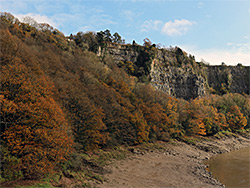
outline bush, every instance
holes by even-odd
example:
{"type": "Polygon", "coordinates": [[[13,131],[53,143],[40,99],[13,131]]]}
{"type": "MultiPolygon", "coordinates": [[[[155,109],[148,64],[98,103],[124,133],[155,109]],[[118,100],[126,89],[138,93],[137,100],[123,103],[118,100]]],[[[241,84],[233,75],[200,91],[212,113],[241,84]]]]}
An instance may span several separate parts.
{"type": "Polygon", "coordinates": [[[20,169],[20,159],[19,159],[16,157],[11,155],[7,149],[5,147],[1,146],[1,167],[0,171],[1,175],[1,181],[9,181],[23,178],[23,175],[20,169]]]}

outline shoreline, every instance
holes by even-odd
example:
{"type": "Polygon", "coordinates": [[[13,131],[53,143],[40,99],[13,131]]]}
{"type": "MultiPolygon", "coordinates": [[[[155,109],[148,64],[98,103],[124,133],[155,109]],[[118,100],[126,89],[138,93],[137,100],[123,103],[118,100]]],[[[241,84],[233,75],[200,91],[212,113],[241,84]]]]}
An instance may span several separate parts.
{"type": "Polygon", "coordinates": [[[239,135],[233,135],[229,136],[225,136],[222,138],[217,138],[213,137],[206,139],[202,139],[195,143],[187,143],[179,141],[175,141],[168,143],[161,143],[161,149],[155,150],[147,150],[136,147],[131,150],[131,154],[128,158],[119,161],[115,161],[111,164],[106,166],[105,169],[108,173],[103,174],[104,179],[103,183],[94,184],[94,187],[105,188],[115,187],[120,188],[129,188],[162,187],[177,188],[181,187],[190,188],[202,187],[211,188],[221,188],[225,186],[217,180],[213,178],[211,173],[206,170],[208,166],[203,163],[214,155],[215,155],[240,149],[246,147],[250,147],[250,138],[239,135]]]}

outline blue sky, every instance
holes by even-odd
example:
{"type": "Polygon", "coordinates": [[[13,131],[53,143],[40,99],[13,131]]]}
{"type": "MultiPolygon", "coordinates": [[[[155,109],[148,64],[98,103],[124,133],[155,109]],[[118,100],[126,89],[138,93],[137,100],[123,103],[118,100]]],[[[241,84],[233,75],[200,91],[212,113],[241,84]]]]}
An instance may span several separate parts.
{"type": "Polygon", "coordinates": [[[142,44],[144,38],[149,38],[153,43],[160,44],[167,47],[172,46],[179,46],[187,52],[195,56],[197,61],[203,60],[211,64],[220,64],[224,62],[228,65],[233,65],[240,63],[250,66],[250,0],[232,0],[228,1],[224,0],[167,0],[0,0],[0,12],[9,12],[21,20],[26,16],[32,17],[38,22],[45,22],[60,30],[66,35],[75,34],[79,31],[97,31],[109,29],[111,33],[118,32],[126,41],[126,43],[131,43],[134,39],[137,43],[142,44]]]}

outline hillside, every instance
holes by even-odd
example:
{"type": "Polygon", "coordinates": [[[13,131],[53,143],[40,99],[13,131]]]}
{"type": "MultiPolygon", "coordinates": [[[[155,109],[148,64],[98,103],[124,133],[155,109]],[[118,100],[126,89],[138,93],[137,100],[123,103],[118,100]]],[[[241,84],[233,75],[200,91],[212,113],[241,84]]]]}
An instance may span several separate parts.
{"type": "Polygon", "coordinates": [[[47,24],[23,23],[8,13],[1,13],[0,28],[1,91],[0,95],[1,107],[1,182],[24,179],[39,180],[51,174],[56,174],[57,178],[68,177],[84,183],[86,179],[96,178],[98,166],[89,156],[96,151],[105,151],[123,146],[132,146],[144,143],[153,143],[157,141],[167,142],[172,139],[185,140],[191,137],[204,137],[214,135],[222,132],[245,132],[250,126],[249,67],[239,66],[235,67],[215,66],[211,67],[195,61],[194,57],[188,55],[179,48],[165,49],[158,48],[148,40],[144,40],[144,46],[125,44],[118,33],[111,35],[108,30],[95,33],[80,33],[66,37],[61,32],[47,24]],[[210,91],[218,95],[209,95],[210,91]]]}

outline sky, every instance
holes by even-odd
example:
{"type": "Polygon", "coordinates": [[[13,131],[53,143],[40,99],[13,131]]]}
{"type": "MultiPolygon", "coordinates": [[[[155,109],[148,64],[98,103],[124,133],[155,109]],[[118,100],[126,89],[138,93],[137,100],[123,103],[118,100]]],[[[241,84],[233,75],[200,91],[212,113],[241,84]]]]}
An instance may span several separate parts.
{"type": "Polygon", "coordinates": [[[0,0],[0,12],[10,12],[21,21],[27,16],[34,18],[39,23],[48,23],[62,32],[67,36],[71,34],[75,34],[80,31],[85,32],[92,31],[96,32],[108,29],[113,33],[118,32],[127,43],[131,43],[134,39],[138,44],[143,44],[143,39],[148,38],[152,43],[159,44],[163,47],[178,46],[186,52],[195,56],[196,61],[204,61],[212,65],[224,63],[228,65],[236,65],[240,63],[244,65],[250,66],[250,0],[0,0]]]}

